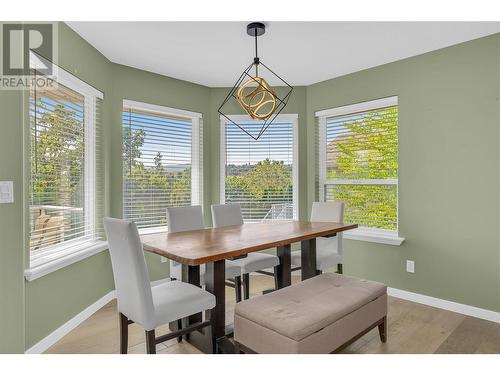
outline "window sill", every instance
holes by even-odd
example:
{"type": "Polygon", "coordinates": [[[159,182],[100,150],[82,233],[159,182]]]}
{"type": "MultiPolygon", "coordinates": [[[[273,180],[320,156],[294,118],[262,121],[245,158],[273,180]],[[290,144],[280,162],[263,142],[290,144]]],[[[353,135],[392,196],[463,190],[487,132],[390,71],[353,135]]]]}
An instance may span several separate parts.
{"type": "Polygon", "coordinates": [[[344,239],[361,241],[377,243],[391,245],[396,246],[400,246],[404,242],[405,238],[399,237],[397,233],[390,231],[377,230],[362,228],[351,230],[344,232],[343,237],[344,239]]]}
{"type": "Polygon", "coordinates": [[[108,245],[106,241],[95,241],[91,242],[88,242],[79,246],[73,246],[66,250],[61,250],[55,259],[54,254],[48,254],[45,256],[41,255],[37,257],[36,264],[32,266],[24,271],[24,276],[27,281],[32,281],[60,269],[108,249],[108,245]]]}

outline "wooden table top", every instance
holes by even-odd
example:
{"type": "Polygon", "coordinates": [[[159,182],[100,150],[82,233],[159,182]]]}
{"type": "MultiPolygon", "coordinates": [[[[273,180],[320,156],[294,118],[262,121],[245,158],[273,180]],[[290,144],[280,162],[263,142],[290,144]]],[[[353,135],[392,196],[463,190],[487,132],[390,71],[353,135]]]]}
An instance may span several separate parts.
{"type": "Polygon", "coordinates": [[[200,230],[172,233],[160,233],[141,235],[144,251],[155,253],[181,263],[191,265],[198,265],[247,254],[253,252],[268,249],[318,237],[331,235],[351,229],[357,228],[358,224],[348,224],[325,222],[312,222],[288,221],[278,222],[274,221],[239,225],[217,228],[209,228],[200,230]]]}

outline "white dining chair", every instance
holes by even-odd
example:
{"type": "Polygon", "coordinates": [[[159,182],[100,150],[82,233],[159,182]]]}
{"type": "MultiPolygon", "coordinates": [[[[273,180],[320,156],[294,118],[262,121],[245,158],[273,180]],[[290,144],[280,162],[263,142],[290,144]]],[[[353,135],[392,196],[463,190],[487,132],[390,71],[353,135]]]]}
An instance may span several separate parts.
{"type": "Polygon", "coordinates": [[[211,321],[203,321],[156,338],[155,329],[161,325],[179,320],[215,307],[216,301],[214,295],[193,285],[179,281],[166,282],[153,286],[151,284],[142,245],[136,225],[130,221],[111,218],[104,218],[104,226],[108,242],[116,291],[120,324],[120,353],[126,354],[128,346],[128,325],[134,323],[142,325],[145,331],[147,354],[156,354],[156,344],[175,338],[210,325],[211,321]]]}
{"type": "MultiPolygon", "coordinates": [[[[168,232],[173,233],[187,231],[204,229],[203,215],[201,206],[187,206],[181,207],[167,208],[167,218],[168,232]]],[[[240,266],[231,261],[226,261],[225,264],[226,279],[233,279],[241,274],[240,266]]],[[[182,264],[171,260],[170,265],[171,277],[178,279],[182,279],[182,264]]],[[[200,278],[202,285],[205,285],[205,265],[200,265],[200,278]]]]}
{"type": "MultiPolygon", "coordinates": [[[[243,298],[248,300],[250,292],[250,279],[249,274],[252,272],[262,272],[267,269],[274,269],[275,286],[277,282],[277,267],[280,263],[278,257],[272,254],[257,252],[252,252],[243,257],[239,257],[231,261],[240,266],[243,279],[243,298]]],[[[213,223],[214,228],[237,225],[241,225],[244,223],[240,205],[238,204],[220,204],[211,206],[213,223]]],[[[241,302],[241,296],[237,294],[237,302],[241,302]]]]}
{"type": "MultiPolygon", "coordinates": [[[[321,272],[337,266],[337,273],[342,273],[342,268],[343,250],[342,245],[343,235],[341,231],[333,237],[318,237],[316,240],[317,271],[321,272]]],[[[313,202],[310,221],[313,222],[333,222],[342,223],[344,216],[344,202],[331,201],[329,202],[313,202]]],[[[301,267],[301,250],[291,252],[291,262],[293,266],[301,267]]]]}

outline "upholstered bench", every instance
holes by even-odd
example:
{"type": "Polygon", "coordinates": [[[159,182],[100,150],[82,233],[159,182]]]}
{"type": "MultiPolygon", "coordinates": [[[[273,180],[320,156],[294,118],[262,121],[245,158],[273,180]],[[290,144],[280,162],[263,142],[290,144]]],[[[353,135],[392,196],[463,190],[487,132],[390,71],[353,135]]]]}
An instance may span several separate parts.
{"type": "Polygon", "coordinates": [[[234,320],[234,338],[237,351],[261,353],[329,353],[340,350],[356,340],[373,328],[378,327],[381,341],[385,343],[387,332],[387,301],[386,286],[379,283],[333,273],[326,273],[271,293],[253,298],[236,304],[234,320]]]}

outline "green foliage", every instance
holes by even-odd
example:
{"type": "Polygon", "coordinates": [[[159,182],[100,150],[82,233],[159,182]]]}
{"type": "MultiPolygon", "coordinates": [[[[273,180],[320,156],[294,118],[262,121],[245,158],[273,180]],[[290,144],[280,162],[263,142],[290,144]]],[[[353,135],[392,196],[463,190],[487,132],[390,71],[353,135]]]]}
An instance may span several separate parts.
{"type": "Polygon", "coordinates": [[[41,100],[37,105],[39,114],[43,113],[36,123],[36,138],[34,125],[32,129],[31,145],[32,201],[41,204],[45,203],[49,204],[68,205],[75,204],[73,195],[78,188],[82,188],[84,160],[84,148],[83,125],[74,111],[61,104],[57,104],[49,111],[41,100]]]}
{"type": "MultiPolygon", "coordinates": [[[[398,136],[397,107],[390,107],[357,116],[342,123],[346,131],[329,142],[327,148],[327,179],[357,180],[378,179],[392,179],[398,177],[398,136]]],[[[393,230],[397,229],[397,185],[346,185],[329,186],[326,192],[327,198],[342,201],[346,204],[345,215],[345,221],[357,223],[362,226],[374,227],[393,230]]]]}
{"type": "MultiPolygon", "coordinates": [[[[231,175],[227,175],[225,179],[226,203],[239,202],[242,206],[243,212],[246,219],[261,220],[271,208],[273,204],[285,203],[289,203],[289,197],[292,193],[292,173],[291,166],[285,165],[283,161],[273,160],[267,158],[250,167],[247,165],[240,166],[241,174],[231,175]],[[246,213],[247,209],[251,207],[253,209],[253,213],[246,213]]],[[[231,165],[234,174],[238,170],[238,166],[231,165]]]]}
{"type": "Polygon", "coordinates": [[[247,174],[240,176],[243,180],[242,183],[245,190],[258,201],[266,197],[280,195],[287,193],[292,184],[291,173],[290,169],[286,167],[282,161],[271,160],[267,158],[263,161],[259,161],[247,174]]]}
{"type": "Polygon", "coordinates": [[[138,160],[141,156],[141,151],[140,149],[144,143],[145,137],[145,132],[143,129],[139,129],[133,130],[129,127],[123,127],[123,166],[125,170],[129,170],[130,168],[138,163],[138,160]]]}
{"type": "Polygon", "coordinates": [[[327,188],[327,196],[332,200],[344,202],[346,205],[344,214],[346,222],[356,223],[361,226],[392,230],[397,229],[397,189],[396,185],[337,185],[327,188]]]}
{"type": "Polygon", "coordinates": [[[165,211],[167,207],[191,205],[191,169],[188,167],[181,171],[168,171],[163,163],[163,155],[158,151],[153,160],[154,166],[146,166],[140,160],[142,156],[141,148],[143,147],[146,135],[143,129],[131,130],[127,127],[123,127],[123,134],[124,140],[123,161],[125,190],[134,192],[130,200],[131,207],[125,207],[127,217],[134,219],[139,226],[166,225],[164,218],[152,223],[153,218],[161,218],[165,216],[165,211]]]}

